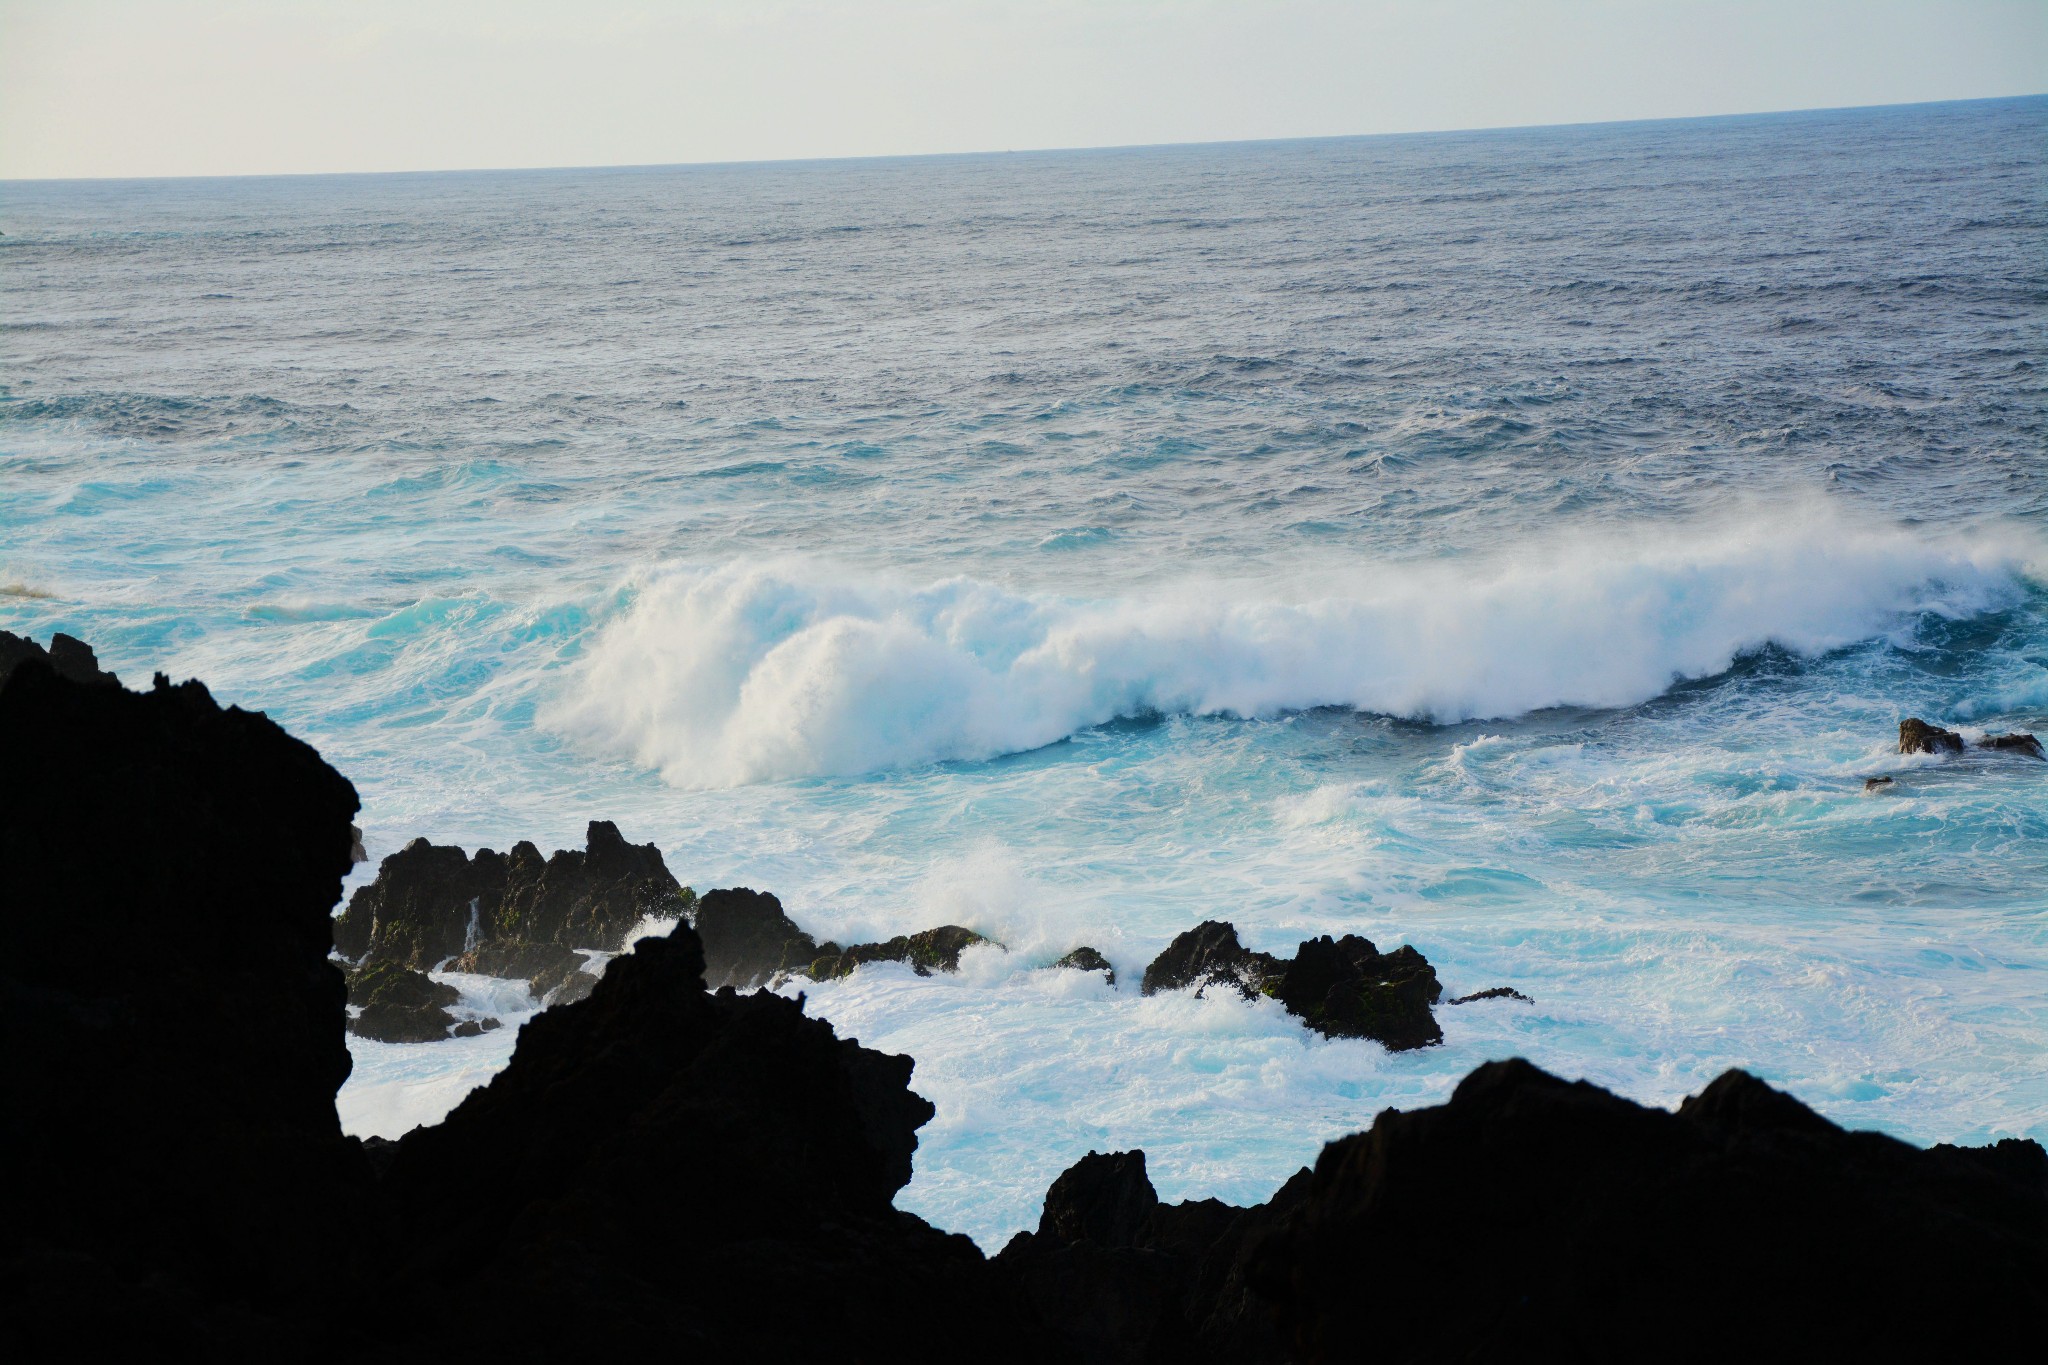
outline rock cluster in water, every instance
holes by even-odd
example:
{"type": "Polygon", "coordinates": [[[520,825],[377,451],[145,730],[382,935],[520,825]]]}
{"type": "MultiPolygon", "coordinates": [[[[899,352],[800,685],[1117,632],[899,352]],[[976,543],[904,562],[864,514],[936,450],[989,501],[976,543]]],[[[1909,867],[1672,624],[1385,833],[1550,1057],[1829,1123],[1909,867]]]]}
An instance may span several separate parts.
{"type": "Polygon", "coordinates": [[[1336,940],[1327,935],[1302,942],[1291,960],[1243,948],[1231,923],[1211,920],[1177,937],[1147,968],[1142,987],[1145,995],[1172,989],[1226,987],[1247,997],[1272,996],[1315,1030],[1330,1036],[1370,1038],[1398,1051],[1442,1042],[1442,1033],[1431,1010],[1442,994],[1434,969],[1412,945],[1383,954],[1368,940],[1352,934],[1336,940]]]}
{"type": "MultiPolygon", "coordinates": [[[[2035,1142],[1926,1149],[1838,1128],[1757,1079],[1731,1071],[1672,1114],[1512,1061],[1480,1066],[1443,1106],[1381,1114],[1256,1208],[1158,1200],[1139,1152],[1088,1154],[1052,1184],[1039,1225],[993,1257],[892,1207],[933,1107],[909,1088],[913,1062],[841,1039],[793,998],[707,989],[707,945],[688,921],[618,957],[586,999],[551,1007],[524,1026],[510,1064],[439,1123],[391,1142],[343,1137],[332,1101],[348,1070],[344,976],[329,959],[332,908],[351,860],[356,793],[315,754],[262,716],[219,707],[197,682],[137,693],[68,679],[30,659],[0,687],[0,1011],[0,1160],[14,1177],[0,1231],[0,1353],[8,1359],[404,1360],[633,1358],[1256,1362],[1579,1356],[1957,1359],[2002,1357],[2048,1317],[2048,1157],[2035,1142]]],[[[1379,959],[1336,940],[1309,955],[1327,994],[1379,959]]],[[[1211,929],[1195,959],[1225,965],[1224,937],[1211,929]]]]}
{"type": "MultiPolygon", "coordinates": [[[[1954,754],[1963,752],[1966,747],[1965,737],[1957,731],[1933,725],[1913,716],[1902,721],[1899,727],[1898,752],[1902,754],[1954,754]]],[[[2037,759],[2048,758],[2039,739],[2031,733],[2017,732],[1986,735],[1979,740],[1978,747],[1985,750],[2017,753],[2037,759]]]]}
{"type": "Polygon", "coordinates": [[[527,981],[537,999],[565,1003],[588,994],[596,978],[584,969],[584,951],[613,954],[645,920],[676,920],[690,911],[695,893],[678,883],[653,845],[631,845],[610,821],[591,821],[584,851],[562,850],[545,859],[531,842],[517,842],[507,855],[484,847],[473,855],[419,838],[382,861],[375,881],[357,891],[332,929],[336,950],[350,961],[350,1002],[362,1008],[349,1027],[362,1035],[394,1042],[428,1041],[448,1036],[456,1021],[446,1008],[458,998],[454,989],[429,980],[428,970],[445,969],[527,981]]]}

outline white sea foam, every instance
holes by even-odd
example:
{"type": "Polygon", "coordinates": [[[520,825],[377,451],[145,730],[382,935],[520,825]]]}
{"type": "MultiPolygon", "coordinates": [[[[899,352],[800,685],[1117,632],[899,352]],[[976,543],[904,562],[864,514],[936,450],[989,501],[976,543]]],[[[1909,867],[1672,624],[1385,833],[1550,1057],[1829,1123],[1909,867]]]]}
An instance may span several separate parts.
{"type": "Polygon", "coordinates": [[[1157,713],[1259,718],[1328,705],[1441,722],[1512,716],[1555,705],[1620,706],[1656,696],[1677,680],[1710,675],[1769,642],[1810,655],[1902,629],[1919,612],[1968,617],[2011,600],[2034,552],[2019,538],[1949,542],[1901,530],[1851,526],[1813,509],[1730,526],[1668,530],[1650,538],[1546,542],[1492,560],[1361,568],[1318,575],[1312,596],[1207,584],[1138,598],[1086,598],[1014,591],[964,576],[917,588],[794,562],[653,570],[633,585],[629,606],[597,635],[570,689],[541,711],[542,723],[591,748],[656,768],[670,784],[697,788],[843,774],[1028,751],[1114,719],[1157,713]]]}

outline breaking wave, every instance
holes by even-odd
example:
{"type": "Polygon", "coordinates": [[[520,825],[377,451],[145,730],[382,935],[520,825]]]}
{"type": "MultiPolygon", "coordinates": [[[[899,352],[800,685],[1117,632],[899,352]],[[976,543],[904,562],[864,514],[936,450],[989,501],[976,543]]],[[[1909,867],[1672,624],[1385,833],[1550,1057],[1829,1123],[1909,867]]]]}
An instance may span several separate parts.
{"type": "Polygon", "coordinates": [[[1853,528],[1816,513],[1724,528],[1675,528],[1652,539],[1553,541],[1490,561],[1367,567],[1318,576],[1314,591],[1290,595],[1197,582],[1135,598],[1089,598],[1017,591],[965,576],[917,587],[791,562],[648,570],[631,585],[625,607],[593,640],[568,691],[541,711],[542,724],[580,744],[657,769],[670,784],[700,788],[867,771],[1028,751],[1114,719],[1160,713],[1259,719],[1327,705],[1443,723],[1516,715],[1560,704],[1606,708],[1649,700],[1680,680],[1710,676],[1767,643],[1810,655],[1890,634],[1902,640],[1926,612],[1959,619],[2014,604],[2042,557],[2019,531],[1952,542],[1897,528],[1853,528]]]}

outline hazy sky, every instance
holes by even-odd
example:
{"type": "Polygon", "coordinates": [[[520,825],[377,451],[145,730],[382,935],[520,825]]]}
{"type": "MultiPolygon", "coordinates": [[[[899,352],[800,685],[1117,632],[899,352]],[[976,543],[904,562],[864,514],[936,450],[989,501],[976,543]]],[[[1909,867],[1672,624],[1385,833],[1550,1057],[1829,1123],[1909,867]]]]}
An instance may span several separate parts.
{"type": "Polygon", "coordinates": [[[1932,100],[2048,92],[2048,0],[1034,0],[267,0],[0,0],[0,177],[160,175],[650,163],[1153,143],[1569,122],[1932,100]]]}

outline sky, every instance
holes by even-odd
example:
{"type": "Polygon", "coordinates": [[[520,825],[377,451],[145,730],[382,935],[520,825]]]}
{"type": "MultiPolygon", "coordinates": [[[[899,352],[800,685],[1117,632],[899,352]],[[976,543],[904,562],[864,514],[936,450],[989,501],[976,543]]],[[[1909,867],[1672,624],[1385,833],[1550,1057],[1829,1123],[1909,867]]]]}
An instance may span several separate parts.
{"type": "Polygon", "coordinates": [[[0,0],[0,178],[200,175],[675,163],[1190,142],[1568,123],[2048,93],[2048,0],[1092,0],[83,0],[0,0]]]}

